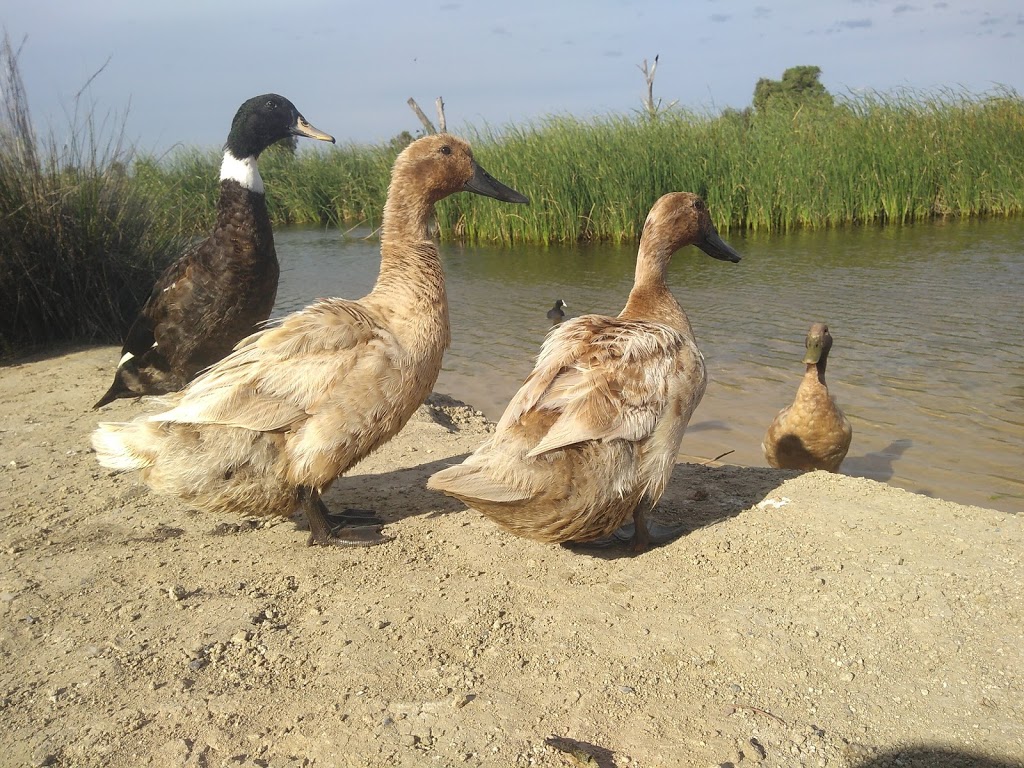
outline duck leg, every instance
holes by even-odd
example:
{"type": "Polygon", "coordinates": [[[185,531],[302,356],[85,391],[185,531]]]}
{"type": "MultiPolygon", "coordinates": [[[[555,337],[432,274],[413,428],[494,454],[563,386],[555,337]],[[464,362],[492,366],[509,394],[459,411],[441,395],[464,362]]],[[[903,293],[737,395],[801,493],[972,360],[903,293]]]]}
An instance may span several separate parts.
{"type": "Polygon", "coordinates": [[[633,512],[633,523],[624,525],[612,533],[610,538],[623,542],[628,542],[630,550],[636,554],[646,551],[651,545],[658,546],[668,543],[678,538],[686,532],[686,525],[667,526],[656,522],[648,523],[646,517],[646,513],[653,509],[653,505],[641,502],[633,512]]]}
{"type": "Polygon", "coordinates": [[[652,546],[665,544],[681,536],[686,530],[686,526],[665,526],[656,522],[648,523],[647,514],[654,507],[648,499],[643,499],[633,511],[633,522],[622,525],[611,534],[602,538],[579,544],[572,544],[573,547],[590,548],[601,548],[626,543],[633,554],[642,553],[652,546]]]}
{"type": "MultiPolygon", "coordinates": [[[[319,545],[372,546],[391,539],[381,533],[381,521],[374,513],[364,514],[332,514],[323,503],[318,490],[304,486],[299,488],[300,504],[306,515],[310,530],[307,546],[319,545]],[[338,521],[332,526],[331,519],[338,521]]],[[[366,512],[361,510],[352,510],[351,512],[366,512]]]]}

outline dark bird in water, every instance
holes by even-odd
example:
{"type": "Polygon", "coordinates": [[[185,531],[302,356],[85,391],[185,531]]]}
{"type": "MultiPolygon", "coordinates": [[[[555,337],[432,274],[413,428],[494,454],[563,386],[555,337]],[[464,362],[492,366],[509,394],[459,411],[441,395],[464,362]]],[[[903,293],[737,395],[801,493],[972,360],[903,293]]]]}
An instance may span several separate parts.
{"type": "Polygon", "coordinates": [[[197,373],[226,356],[237,342],[254,331],[271,313],[276,297],[279,269],[258,161],[261,152],[277,141],[294,136],[304,136],[334,143],[333,137],[311,126],[288,99],[272,93],[245,100],[235,115],[224,150],[215,228],[206,239],[190,248],[160,275],[148,300],[129,329],[111,387],[93,407],[98,408],[120,398],[174,392],[185,386],[197,373]]]}
{"type": "Polygon", "coordinates": [[[806,370],[793,403],[780,411],[769,427],[761,446],[768,465],[777,468],[808,470],[820,469],[837,472],[849,449],[852,439],[852,426],[829,392],[825,380],[826,363],[833,340],[828,328],[824,323],[815,323],[810,329],[805,341],[806,353],[803,360],[806,370]]]}
{"type": "Polygon", "coordinates": [[[563,321],[565,317],[564,308],[568,306],[560,297],[551,309],[547,313],[547,317],[552,325],[557,325],[563,321]]]}

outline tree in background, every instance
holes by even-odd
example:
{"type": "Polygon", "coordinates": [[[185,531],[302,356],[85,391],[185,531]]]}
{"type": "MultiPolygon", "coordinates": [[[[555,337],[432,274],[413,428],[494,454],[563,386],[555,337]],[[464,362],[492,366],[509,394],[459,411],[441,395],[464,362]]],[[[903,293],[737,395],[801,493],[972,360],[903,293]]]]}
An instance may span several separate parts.
{"type": "Polygon", "coordinates": [[[791,105],[801,105],[811,103],[824,106],[832,106],[833,99],[819,79],[822,69],[817,66],[804,65],[789,68],[784,72],[781,80],[773,80],[766,78],[759,79],[754,90],[753,105],[756,112],[762,113],[774,103],[784,102],[791,105]]]}

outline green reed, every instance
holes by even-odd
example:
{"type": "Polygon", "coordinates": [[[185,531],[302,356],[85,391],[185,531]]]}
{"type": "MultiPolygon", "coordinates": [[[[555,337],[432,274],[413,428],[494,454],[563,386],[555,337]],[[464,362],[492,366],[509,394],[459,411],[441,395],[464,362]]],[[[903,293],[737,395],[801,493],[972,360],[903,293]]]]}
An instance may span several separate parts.
{"type": "MultiPolygon", "coordinates": [[[[663,192],[689,190],[706,197],[718,228],[778,231],[872,223],[909,223],[943,217],[1014,216],[1024,212],[1024,100],[1011,90],[978,96],[945,90],[937,93],[870,93],[837,100],[835,107],[781,105],[765,113],[710,115],[681,110],[663,112],[655,121],[643,116],[610,116],[587,121],[561,116],[519,126],[468,130],[476,156],[493,175],[530,196],[531,206],[510,206],[470,195],[456,195],[437,206],[440,237],[502,242],[636,241],[650,206],[663,192]]],[[[325,151],[301,150],[295,155],[270,150],[260,160],[272,216],[277,224],[379,225],[392,160],[400,147],[345,144],[325,151]]],[[[163,171],[146,177],[147,186],[175,212],[184,212],[200,226],[212,221],[219,153],[185,152],[155,166],[163,171]]]]}
{"type": "MultiPolygon", "coordinates": [[[[706,199],[719,230],[747,229],[773,231],[866,224],[905,224],[947,217],[1020,216],[1024,211],[1024,100],[1012,90],[979,95],[944,90],[937,93],[868,93],[837,100],[835,107],[780,106],[760,115],[730,111],[718,116],[675,109],[657,116],[609,116],[588,121],[562,116],[517,126],[468,130],[476,157],[494,176],[531,197],[530,206],[510,205],[468,194],[453,195],[438,206],[437,228],[441,238],[499,242],[561,243],[598,240],[636,242],[651,204],[663,193],[676,190],[696,191],[706,199]]],[[[117,138],[104,143],[91,115],[73,124],[70,139],[39,141],[33,131],[15,56],[4,40],[0,57],[0,306],[0,356],[57,340],[91,338],[118,340],[146,297],[159,270],[191,239],[208,230],[215,217],[220,151],[181,149],[162,159],[136,156],[117,138]]],[[[301,146],[295,154],[274,146],[260,160],[274,224],[379,227],[392,163],[406,139],[375,146],[345,144],[325,150],[301,146]]]]}

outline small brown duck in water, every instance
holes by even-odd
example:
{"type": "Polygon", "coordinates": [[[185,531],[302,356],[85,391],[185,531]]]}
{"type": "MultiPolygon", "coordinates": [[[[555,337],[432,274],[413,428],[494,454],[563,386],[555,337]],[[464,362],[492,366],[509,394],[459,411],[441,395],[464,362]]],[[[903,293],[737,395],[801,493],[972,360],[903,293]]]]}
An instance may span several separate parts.
{"type": "Polygon", "coordinates": [[[826,363],[833,341],[827,325],[816,322],[810,329],[806,338],[805,372],[793,403],[780,411],[769,427],[761,446],[768,465],[777,468],[808,470],[820,469],[837,472],[850,447],[852,436],[852,426],[829,393],[825,379],[826,363]]]}
{"type": "Polygon", "coordinates": [[[419,138],[395,160],[382,221],[380,274],[370,294],[357,301],[334,298],[321,300],[242,340],[232,353],[197,377],[183,391],[165,399],[170,409],[126,423],[101,424],[91,439],[101,465],[118,471],[142,469],[144,479],[155,492],[173,495],[202,510],[218,514],[291,516],[301,507],[310,523],[310,544],[344,543],[371,544],[384,540],[378,530],[332,529],[321,495],[346,470],[395,435],[431,392],[450,341],[448,305],[440,255],[428,232],[436,201],[463,190],[509,202],[526,203],[525,197],[494,179],[475,162],[468,143],[446,133],[419,138]]]}
{"type": "Polygon", "coordinates": [[[177,391],[203,369],[227,355],[236,343],[269,317],[277,295],[279,269],[258,161],[260,153],[276,141],[292,136],[304,136],[334,143],[333,137],[311,126],[288,99],[275,94],[265,94],[245,101],[237,111],[224,149],[216,224],[210,236],[188,250],[159,276],[148,300],[127,333],[111,387],[93,407],[99,408],[117,399],[177,391]]]}
{"type": "Polygon", "coordinates": [[[635,525],[631,544],[634,551],[643,551],[651,541],[644,514],[660,500],[675,465],[680,441],[706,386],[705,366],[687,316],[666,285],[666,274],[673,252],[691,243],[714,258],[738,263],[740,256],[718,236],[702,198],[690,193],[669,193],[657,201],[647,217],[638,251],[634,284],[625,307],[616,318],[584,314],[550,329],[534,369],[506,409],[492,436],[461,464],[439,471],[428,480],[428,487],[453,496],[515,534],[544,542],[589,542],[609,535],[632,516],[635,525]]]}
{"type": "Polygon", "coordinates": [[[553,307],[547,311],[547,318],[551,323],[553,325],[557,325],[563,321],[565,317],[563,309],[568,306],[560,297],[555,303],[553,307]]]}

